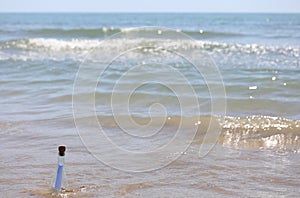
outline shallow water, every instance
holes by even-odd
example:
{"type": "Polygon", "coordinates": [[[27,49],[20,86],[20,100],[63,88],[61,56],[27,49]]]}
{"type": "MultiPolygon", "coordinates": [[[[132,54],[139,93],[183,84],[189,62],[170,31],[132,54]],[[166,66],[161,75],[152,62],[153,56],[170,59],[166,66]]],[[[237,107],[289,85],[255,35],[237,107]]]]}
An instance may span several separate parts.
{"type": "MultiPolygon", "coordinates": [[[[8,126],[1,138],[1,145],[2,149],[1,156],[1,188],[7,197],[16,196],[51,197],[50,185],[56,169],[56,145],[60,143],[68,145],[65,168],[66,168],[69,187],[68,192],[62,193],[62,196],[72,197],[119,196],[158,196],[179,197],[184,194],[193,197],[203,196],[232,197],[252,197],[255,190],[255,196],[264,197],[297,196],[299,192],[299,140],[292,140],[282,143],[280,139],[273,145],[268,145],[271,140],[267,138],[264,142],[255,142],[263,140],[254,140],[243,136],[230,138],[226,132],[219,142],[209,154],[203,158],[199,158],[199,149],[202,135],[197,135],[191,147],[178,159],[169,165],[158,170],[142,173],[130,173],[116,170],[104,165],[91,156],[81,142],[72,125],[71,121],[60,122],[52,121],[43,121],[38,123],[29,122],[25,123],[19,123],[16,127],[8,126]]],[[[273,133],[267,130],[266,134],[273,133]]],[[[121,161],[123,156],[118,156],[121,161]]]]}
{"type": "Polygon", "coordinates": [[[200,197],[299,197],[300,177],[300,126],[299,43],[300,15],[246,14],[102,14],[0,14],[0,103],[1,107],[0,120],[0,189],[6,197],[52,197],[51,183],[56,171],[57,146],[61,144],[67,145],[66,168],[69,186],[67,191],[61,193],[60,197],[140,197],[200,197]],[[173,52],[178,52],[191,58],[205,60],[209,56],[218,67],[222,81],[221,83],[211,61],[208,68],[200,64],[202,74],[186,59],[173,52]],[[132,158],[114,150],[114,145],[98,137],[99,127],[99,123],[107,138],[121,148],[137,154],[132,158]],[[175,29],[150,28],[134,31],[128,28],[149,25],[175,29]],[[156,153],[149,152],[164,147],[173,137],[175,141],[167,148],[156,153]],[[109,62],[109,57],[126,50],[130,50],[109,62]],[[78,76],[79,68],[85,68],[86,75],[78,76]],[[184,83],[176,71],[186,77],[189,83],[184,83]],[[83,83],[76,89],[76,77],[83,83]],[[209,125],[213,129],[206,134],[209,125]],[[129,102],[124,99],[130,94],[129,102]],[[223,105],[211,107],[214,103],[223,105]],[[91,102],[96,107],[91,110],[91,102]]]}

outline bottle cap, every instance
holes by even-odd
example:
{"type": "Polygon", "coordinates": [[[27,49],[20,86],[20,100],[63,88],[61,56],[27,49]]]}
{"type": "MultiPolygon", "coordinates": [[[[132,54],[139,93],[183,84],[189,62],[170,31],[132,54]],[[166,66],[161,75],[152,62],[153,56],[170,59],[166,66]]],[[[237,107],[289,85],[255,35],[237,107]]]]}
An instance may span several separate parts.
{"type": "Polygon", "coordinates": [[[59,152],[59,156],[64,156],[65,155],[66,147],[64,146],[59,146],[58,149],[59,152]]]}

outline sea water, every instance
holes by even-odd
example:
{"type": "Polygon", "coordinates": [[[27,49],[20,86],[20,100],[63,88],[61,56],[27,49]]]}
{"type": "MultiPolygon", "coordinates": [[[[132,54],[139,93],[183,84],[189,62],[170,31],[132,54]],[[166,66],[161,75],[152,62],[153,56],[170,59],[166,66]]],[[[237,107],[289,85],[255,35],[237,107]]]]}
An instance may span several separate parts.
{"type": "MultiPolygon", "coordinates": [[[[0,149],[0,190],[5,197],[19,196],[50,197],[51,180],[56,169],[56,148],[60,143],[69,146],[66,163],[69,188],[62,196],[77,197],[123,196],[134,197],[142,196],[151,197],[276,197],[299,197],[300,177],[300,83],[300,14],[175,14],[160,13],[152,14],[0,14],[0,107],[0,149]],[[106,142],[101,144],[102,161],[94,157],[86,144],[97,145],[93,143],[94,135],[89,136],[89,142],[82,141],[82,131],[78,134],[74,120],[74,113],[77,121],[87,131],[91,130],[91,120],[96,117],[109,139],[123,149],[133,152],[148,152],[167,143],[174,135],[182,119],[192,124],[185,127],[185,131],[165,153],[158,153],[147,159],[150,166],[177,156],[171,163],[161,167],[156,166],[150,171],[131,172],[140,161],[129,163],[126,156],[113,152],[112,145],[106,142]],[[188,56],[199,50],[210,58],[218,69],[226,95],[214,95],[216,100],[225,99],[226,111],[211,112],[212,96],[204,77],[198,73],[190,62],[180,59],[171,52],[178,50],[188,56]],[[164,126],[158,136],[152,139],[140,138],[133,140],[124,135],[115,116],[122,116],[122,122],[132,119],[142,127],[152,120],[164,120],[164,126]],[[93,96],[95,111],[84,111],[84,115],[74,112],[72,97],[83,107],[89,102],[89,92],[74,92],[74,84],[79,70],[82,66],[99,78],[99,83],[95,84],[93,96]],[[213,147],[205,157],[199,157],[199,149],[209,143],[202,139],[212,120],[217,121],[220,131],[213,147]],[[115,88],[118,81],[134,64],[139,66],[123,80],[121,86],[140,85],[132,92],[127,111],[117,112],[124,107],[122,98],[131,90],[115,88]],[[189,92],[180,81],[172,75],[172,68],[185,76],[194,92],[189,92]],[[176,93],[162,84],[149,83],[141,84],[143,80],[152,78],[165,83],[180,91],[176,93]],[[192,102],[181,106],[178,99],[196,97],[200,111],[192,102]],[[109,55],[119,51],[127,53],[109,62],[100,62],[109,55]],[[178,155],[178,146],[186,142],[192,144],[178,155]],[[195,136],[189,135],[196,125],[198,126],[195,136]],[[117,95],[122,100],[111,100],[113,93],[117,95]],[[129,36],[134,27],[142,27],[129,36]],[[164,106],[163,114],[160,106],[156,108],[155,103],[164,106]],[[104,52],[92,56],[92,52],[104,52]],[[115,33],[124,37],[114,37],[115,33]]],[[[128,126],[139,135],[146,137],[152,135],[151,128],[137,128],[128,126]]]]}

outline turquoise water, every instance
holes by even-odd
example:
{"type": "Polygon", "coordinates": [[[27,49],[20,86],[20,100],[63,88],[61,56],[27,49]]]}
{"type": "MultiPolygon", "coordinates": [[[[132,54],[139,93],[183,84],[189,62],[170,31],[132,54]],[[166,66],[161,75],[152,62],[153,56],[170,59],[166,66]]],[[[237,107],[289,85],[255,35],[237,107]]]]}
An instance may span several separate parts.
{"type": "MultiPolygon", "coordinates": [[[[65,162],[71,190],[64,195],[68,196],[96,197],[104,194],[108,196],[165,196],[170,197],[188,195],[192,197],[209,196],[264,197],[268,195],[272,197],[299,196],[299,176],[298,172],[300,145],[300,83],[300,14],[168,14],[164,13],[150,14],[98,14],[0,14],[0,98],[1,168],[0,190],[7,192],[7,196],[50,196],[48,189],[52,177],[55,172],[56,146],[62,143],[70,147],[70,158],[65,162]],[[80,105],[85,108],[89,100],[88,86],[83,92],[74,92],[74,84],[78,70],[84,66],[100,80],[94,90],[95,112],[88,110],[76,117],[81,124],[91,128],[90,118],[95,114],[105,130],[109,138],[128,150],[148,150],[164,144],[170,139],[181,118],[185,118],[193,124],[185,130],[188,135],[196,119],[202,122],[191,147],[185,154],[171,165],[154,172],[133,174],[115,170],[97,161],[89,155],[79,138],[74,123],[72,97],[77,98],[80,105]],[[137,123],[144,124],[149,122],[149,117],[168,120],[161,136],[152,139],[130,140],[123,136],[112,110],[112,95],[116,94],[122,100],[115,100],[113,106],[118,110],[123,109],[123,100],[130,90],[125,86],[137,85],[148,79],[156,79],[180,90],[179,94],[159,83],[150,83],[137,87],[128,102],[130,110],[117,113],[121,116],[132,116],[137,123]],[[196,51],[201,51],[214,62],[220,72],[226,95],[217,92],[216,101],[226,100],[225,112],[220,110],[212,113],[211,90],[208,89],[205,78],[198,73],[190,62],[173,54],[174,50],[190,56],[196,51]],[[214,150],[204,158],[198,158],[197,151],[203,138],[202,133],[210,121],[222,117],[219,121],[221,132],[214,150]],[[171,67],[186,77],[194,90],[200,110],[192,102],[181,106],[178,97],[189,99],[194,96],[176,76],[172,75],[171,67]],[[136,65],[140,65],[121,84],[124,89],[114,89],[116,84],[127,71],[136,65]],[[107,63],[107,57],[117,52],[127,52],[107,63]],[[149,114],[149,108],[158,103],[165,107],[165,112],[155,106],[149,114]],[[153,27],[140,29],[132,33],[132,27],[153,27]]],[[[104,145],[106,153],[105,158],[124,162],[123,166],[132,167],[125,163],[126,159],[112,152],[109,145],[104,145]]],[[[211,77],[213,83],[218,84],[217,78],[214,72],[211,77]]],[[[152,134],[150,130],[143,130],[143,135],[152,134]]],[[[176,146],[168,155],[176,155],[176,146]]],[[[190,140],[186,137],[182,137],[181,143],[190,140]]],[[[161,159],[166,157],[158,155],[152,159],[161,159]]],[[[85,82],[89,83],[91,75],[87,77],[85,82]]]]}

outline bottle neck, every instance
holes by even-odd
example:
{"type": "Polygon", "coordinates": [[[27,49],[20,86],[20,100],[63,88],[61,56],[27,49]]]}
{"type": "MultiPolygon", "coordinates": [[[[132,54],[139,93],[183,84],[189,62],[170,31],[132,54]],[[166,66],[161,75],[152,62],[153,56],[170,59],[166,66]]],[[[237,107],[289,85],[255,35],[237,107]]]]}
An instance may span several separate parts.
{"type": "Polygon", "coordinates": [[[66,156],[58,156],[58,165],[64,165],[65,157],[66,156]]]}

